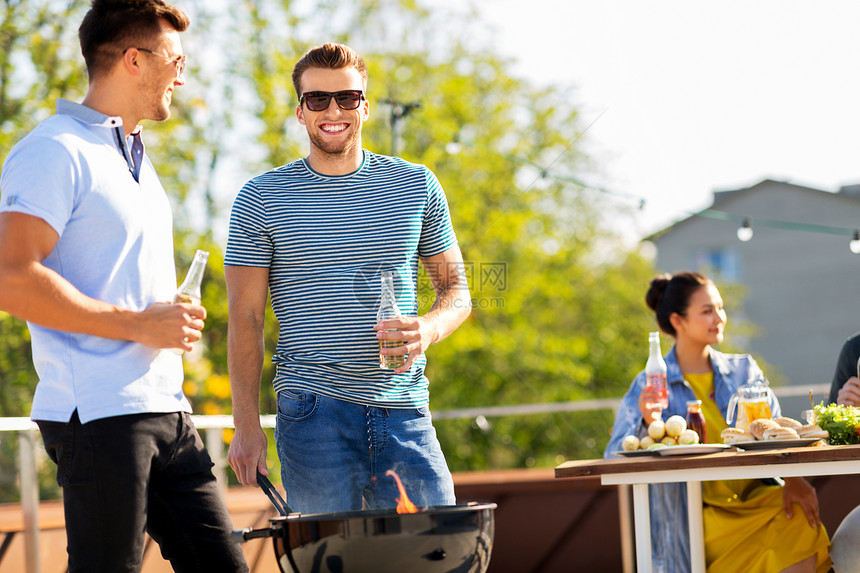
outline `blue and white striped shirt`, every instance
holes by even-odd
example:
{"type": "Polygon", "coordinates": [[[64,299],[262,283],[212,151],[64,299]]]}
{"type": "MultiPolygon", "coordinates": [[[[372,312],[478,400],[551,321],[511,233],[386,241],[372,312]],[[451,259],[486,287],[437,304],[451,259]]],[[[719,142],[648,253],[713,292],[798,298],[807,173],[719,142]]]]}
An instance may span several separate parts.
{"type": "Polygon", "coordinates": [[[424,374],[425,356],[419,357],[408,372],[398,374],[379,368],[379,348],[374,329],[380,291],[380,274],[384,269],[394,272],[398,304],[403,315],[417,315],[417,278],[419,258],[438,255],[456,244],[445,194],[435,175],[425,167],[396,158],[378,155],[365,150],[363,163],[357,171],[343,176],[327,176],[313,171],[303,158],[251,179],[238,194],[232,209],[225,265],[268,268],[273,308],[280,325],[278,345],[273,360],[276,365],[275,390],[304,390],[355,403],[388,407],[418,407],[429,403],[428,381],[424,374]]]}

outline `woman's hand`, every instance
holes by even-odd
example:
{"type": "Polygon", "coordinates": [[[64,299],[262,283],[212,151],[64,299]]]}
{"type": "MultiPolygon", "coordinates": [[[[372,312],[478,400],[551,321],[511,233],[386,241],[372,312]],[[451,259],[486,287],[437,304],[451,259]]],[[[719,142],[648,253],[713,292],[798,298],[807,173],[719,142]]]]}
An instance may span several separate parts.
{"type": "Polygon", "coordinates": [[[792,505],[796,503],[802,508],[811,527],[816,527],[820,524],[819,509],[816,490],[804,477],[794,477],[792,478],[784,478],[785,484],[783,491],[783,501],[786,512],[786,518],[791,519],[793,514],[792,505]]]}
{"type": "Polygon", "coordinates": [[[639,399],[639,408],[646,425],[661,418],[662,414],[661,395],[655,387],[646,385],[640,394],[639,399]]]}

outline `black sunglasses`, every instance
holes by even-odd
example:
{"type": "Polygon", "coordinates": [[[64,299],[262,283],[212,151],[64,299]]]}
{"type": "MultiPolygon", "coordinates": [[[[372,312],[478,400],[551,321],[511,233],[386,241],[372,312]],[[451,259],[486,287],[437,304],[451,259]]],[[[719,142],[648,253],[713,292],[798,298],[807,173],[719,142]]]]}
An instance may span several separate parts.
{"type": "Polygon", "coordinates": [[[358,108],[361,102],[365,97],[361,90],[342,90],[344,91],[331,92],[317,91],[305,92],[300,99],[300,105],[305,104],[310,111],[325,111],[329,106],[333,97],[339,108],[346,110],[354,110],[358,108]]]}

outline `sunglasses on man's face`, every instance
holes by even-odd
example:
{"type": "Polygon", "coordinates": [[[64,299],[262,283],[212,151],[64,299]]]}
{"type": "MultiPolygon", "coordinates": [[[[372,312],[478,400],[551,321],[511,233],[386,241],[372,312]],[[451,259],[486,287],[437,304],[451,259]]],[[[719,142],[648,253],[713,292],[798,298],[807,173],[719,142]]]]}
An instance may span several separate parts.
{"type": "Polygon", "coordinates": [[[328,108],[333,97],[340,109],[345,110],[354,110],[358,108],[365,97],[361,90],[342,90],[344,91],[331,92],[317,91],[305,92],[300,99],[300,105],[305,104],[310,111],[324,111],[328,108]]]}

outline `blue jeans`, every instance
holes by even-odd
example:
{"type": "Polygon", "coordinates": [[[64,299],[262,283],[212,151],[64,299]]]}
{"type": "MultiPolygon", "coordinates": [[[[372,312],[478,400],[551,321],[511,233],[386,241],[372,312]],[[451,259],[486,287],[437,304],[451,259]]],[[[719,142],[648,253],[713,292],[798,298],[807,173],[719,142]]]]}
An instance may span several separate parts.
{"type": "Polygon", "coordinates": [[[286,390],[278,393],[276,438],[283,482],[288,504],[293,511],[304,513],[336,512],[362,509],[362,497],[370,509],[394,508],[400,496],[394,478],[384,475],[390,468],[400,476],[409,499],[418,507],[455,504],[453,482],[435,432],[428,408],[394,409],[359,405],[311,393],[286,390]]]}
{"type": "Polygon", "coordinates": [[[57,480],[63,491],[70,572],[105,573],[140,572],[146,532],[159,544],[162,554],[177,572],[248,572],[241,547],[231,541],[231,521],[211,470],[212,462],[187,413],[139,414],[98,419],[82,425],[76,411],[68,423],[38,421],[46,450],[57,466],[57,480]]]}

